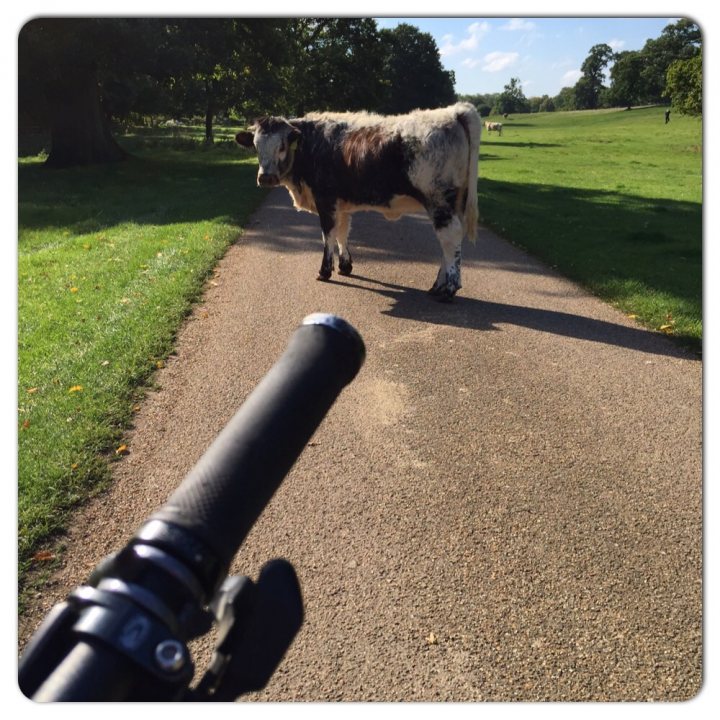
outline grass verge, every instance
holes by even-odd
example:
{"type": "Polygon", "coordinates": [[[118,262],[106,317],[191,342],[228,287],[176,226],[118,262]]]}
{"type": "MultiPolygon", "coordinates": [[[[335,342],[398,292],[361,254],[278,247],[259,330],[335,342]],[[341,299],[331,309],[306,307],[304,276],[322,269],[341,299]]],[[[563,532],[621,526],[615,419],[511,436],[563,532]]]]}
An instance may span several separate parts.
{"type": "Polygon", "coordinates": [[[483,134],[480,157],[479,203],[482,221],[501,235],[535,255],[651,329],[660,330],[698,354],[702,347],[702,125],[697,119],[679,116],[665,126],[661,107],[628,111],[536,114],[504,120],[503,136],[483,134]]]}
{"type": "Polygon", "coordinates": [[[250,213],[264,197],[255,187],[256,161],[228,148],[179,152],[136,143],[133,159],[109,166],[47,171],[38,158],[22,160],[19,169],[18,320],[18,527],[20,575],[49,556],[43,544],[62,528],[69,509],[109,480],[109,461],[123,453],[122,440],[139,397],[172,348],[176,332],[216,262],[236,238],[250,213]]]}

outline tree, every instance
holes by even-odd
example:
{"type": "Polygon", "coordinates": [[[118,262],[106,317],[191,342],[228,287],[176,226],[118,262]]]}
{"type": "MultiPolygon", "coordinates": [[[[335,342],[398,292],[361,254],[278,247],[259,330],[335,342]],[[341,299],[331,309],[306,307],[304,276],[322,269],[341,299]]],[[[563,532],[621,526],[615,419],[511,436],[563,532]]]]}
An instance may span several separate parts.
{"type": "Polygon", "coordinates": [[[667,73],[666,92],[670,99],[672,107],[682,114],[697,116],[702,115],[702,51],[692,58],[677,60],[670,65],[667,73]]]}
{"type": "Polygon", "coordinates": [[[384,90],[381,74],[385,58],[375,20],[367,18],[320,18],[297,18],[289,21],[282,39],[288,50],[290,60],[282,73],[285,92],[284,100],[289,114],[302,115],[311,110],[344,110],[377,109],[382,100],[384,90]]]}
{"type": "Polygon", "coordinates": [[[529,104],[530,112],[544,112],[553,111],[555,108],[553,101],[547,94],[540,96],[536,96],[529,98],[529,104]]]}
{"type": "Polygon", "coordinates": [[[600,106],[600,93],[603,88],[604,72],[613,55],[612,48],[606,44],[597,44],[592,47],[581,68],[583,74],[576,84],[575,89],[575,104],[578,109],[594,109],[600,106]]]}
{"type": "Polygon", "coordinates": [[[664,28],[659,38],[647,40],[642,50],[644,65],[642,76],[645,96],[648,102],[662,102],[667,99],[665,88],[667,72],[671,64],[677,59],[689,59],[699,53],[702,40],[699,27],[693,22],[687,19],[682,19],[677,22],[669,25],[664,28]]]}
{"type": "Polygon", "coordinates": [[[50,130],[51,149],[45,165],[56,168],[117,161],[125,158],[125,153],[111,135],[108,115],[101,98],[100,83],[111,75],[110,68],[117,62],[119,66],[126,60],[132,67],[131,55],[145,39],[142,25],[139,21],[77,18],[67,19],[42,18],[29,21],[21,30],[18,41],[18,74],[20,119],[33,117],[50,130]]]}
{"type": "Polygon", "coordinates": [[[627,106],[636,105],[645,101],[646,95],[642,78],[642,73],[644,66],[644,61],[641,51],[626,51],[615,54],[613,66],[610,71],[611,83],[609,98],[612,105],[619,106],[627,106]]]}
{"type": "Polygon", "coordinates": [[[382,71],[382,76],[385,87],[385,96],[380,108],[384,113],[405,113],[416,109],[440,107],[455,102],[456,96],[454,88],[455,80],[454,72],[442,68],[439,51],[432,35],[422,32],[417,28],[404,22],[391,30],[385,29],[380,31],[381,42],[384,46],[384,54],[385,60],[382,71]]]}
{"type": "Polygon", "coordinates": [[[500,114],[519,113],[529,112],[530,108],[529,104],[522,90],[521,82],[519,78],[511,78],[510,82],[504,86],[503,92],[499,96],[497,104],[497,109],[500,114]]]}
{"type": "Polygon", "coordinates": [[[564,87],[553,100],[556,110],[572,110],[576,109],[575,95],[575,91],[574,87],[564,87]]]}
{"type": "Polygon", "coordinates": [[[556,108],[555,104],[553,99],[546,95],[544,95],[540,104],[539,108],[539,112],[554,112],[556,108]]]}
{"type": "Polygon", "coordinates": [[[279,68],[287,60],[280,21],[255,19],[203,18],[168,20],[163,29],[162,42],[157,51],[157,66],[162,68],[161,77],[174,99],[174,110],[179,114],[200,114],[204,119],[206,144],[212,144],[215,117],[235,106],[245,110],[272,104],[276,93],[272,92],[276,84],[272,82],[279,68]],[[254,107],[248,109],[248,97],[255,100],[254,107]]]}

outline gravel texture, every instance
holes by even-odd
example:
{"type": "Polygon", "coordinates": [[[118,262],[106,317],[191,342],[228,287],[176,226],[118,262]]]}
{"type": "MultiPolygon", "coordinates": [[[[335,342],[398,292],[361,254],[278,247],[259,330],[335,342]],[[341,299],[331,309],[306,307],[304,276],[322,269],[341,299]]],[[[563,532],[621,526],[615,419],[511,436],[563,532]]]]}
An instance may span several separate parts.
{"type": "MultiPolygon", "coordinates": [[[[336,312],[363,334],[368,358],[357,379],[344,391],[240,550],[234,570],[254,577],[267,559],[286,556],[296,567],[306,602],[306,623],[267,689],[245,699],[269,701],[685,701],[700,692],[702,675],[702,364],[484,229],[466,252],[462,290],[453,304],[438,304],[425,294],[435,277],[439,252],[428,220],[415,215],[391,224],[373,213],[356,216],[351,236],[355,275],[316,282],[322,254],[317,217],[293,211],[285,190],[273,191],[247,230],[219,264],[203,298],[179,336],[176,353],[157,375],[158,389],[148,395],[127,438],[130,453],[115,465],[113,487],[78,511],[67,536],[63,562],[19,620],[20,647],[52,605],[81,583],[100,559],[117,548],[161,505],[280,354],[304,316],[314,311],[336,312]]],[[[208,642],[193,647],[200,668],[208,659],[208,642]]]]}

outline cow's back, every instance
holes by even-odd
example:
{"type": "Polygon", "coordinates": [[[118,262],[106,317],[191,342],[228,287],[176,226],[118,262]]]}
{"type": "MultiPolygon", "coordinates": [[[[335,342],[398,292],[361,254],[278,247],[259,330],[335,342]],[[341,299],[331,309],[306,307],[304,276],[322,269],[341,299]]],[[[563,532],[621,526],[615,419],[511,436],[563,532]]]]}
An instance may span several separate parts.
{"type": "Polygon", "coordinates": [[[339,149],[347,169],[354,173],[366,171],[376,163],[382,163],[384,172],[399,168],[406,173],[409,181],[421,193],[426,193],[439,182],[456,184],[464,188],[467,182],[466,175],[468,159],[473,153],[476,162],[480,131],[480,120],[474,107],[468,103],[458,103],[449,107],[425,110],[416,110],[408,114],[385,116],[366,112],[348,113],[311,113],[303,119],[311,122],[328,142],[330,148],[339,149]]]}

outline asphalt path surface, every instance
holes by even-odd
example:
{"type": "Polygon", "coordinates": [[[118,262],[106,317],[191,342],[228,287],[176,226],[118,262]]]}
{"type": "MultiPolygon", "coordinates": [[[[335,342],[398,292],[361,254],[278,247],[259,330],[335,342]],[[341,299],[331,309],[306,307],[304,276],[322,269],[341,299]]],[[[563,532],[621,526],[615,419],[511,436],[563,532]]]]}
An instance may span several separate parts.
{"type": "MultiPolygon", "coordinates": [[[[356,215],[351,234],[354,275],[317,282],[322,250],[317,217],[292,209],[286,190],[274,190],[218,266],[203,298],[179,335],[177,347],[142,406],[128,440],[130,453],[115,465],[113,487],[79,510],[67,535],[64,561],[20,619],[20,645],[54,603],[83,581],[101,558],[119,547],[169,495],[280,354],[305,315],[317,311],[337,313],[358,328],[367,345],[367,361],[354,382],[345,389],[240,550],[234,571],[255,577],[266,560],[284,556],[296,566],[305,597],[306,623],[267,689],[246,699],[270,701],[383,701],[688,700],[701,690],[702,676],[702,363],[482,228],[476,246],[465,246],[463,287],[453,304],[437,303],[426,294],[435,277],[440,252],[428,219],[410,215],[393,224],[374,214],[356,215]]],[[[208,661],[208,641],[193,646],[200,668],[208,661]]]]}

